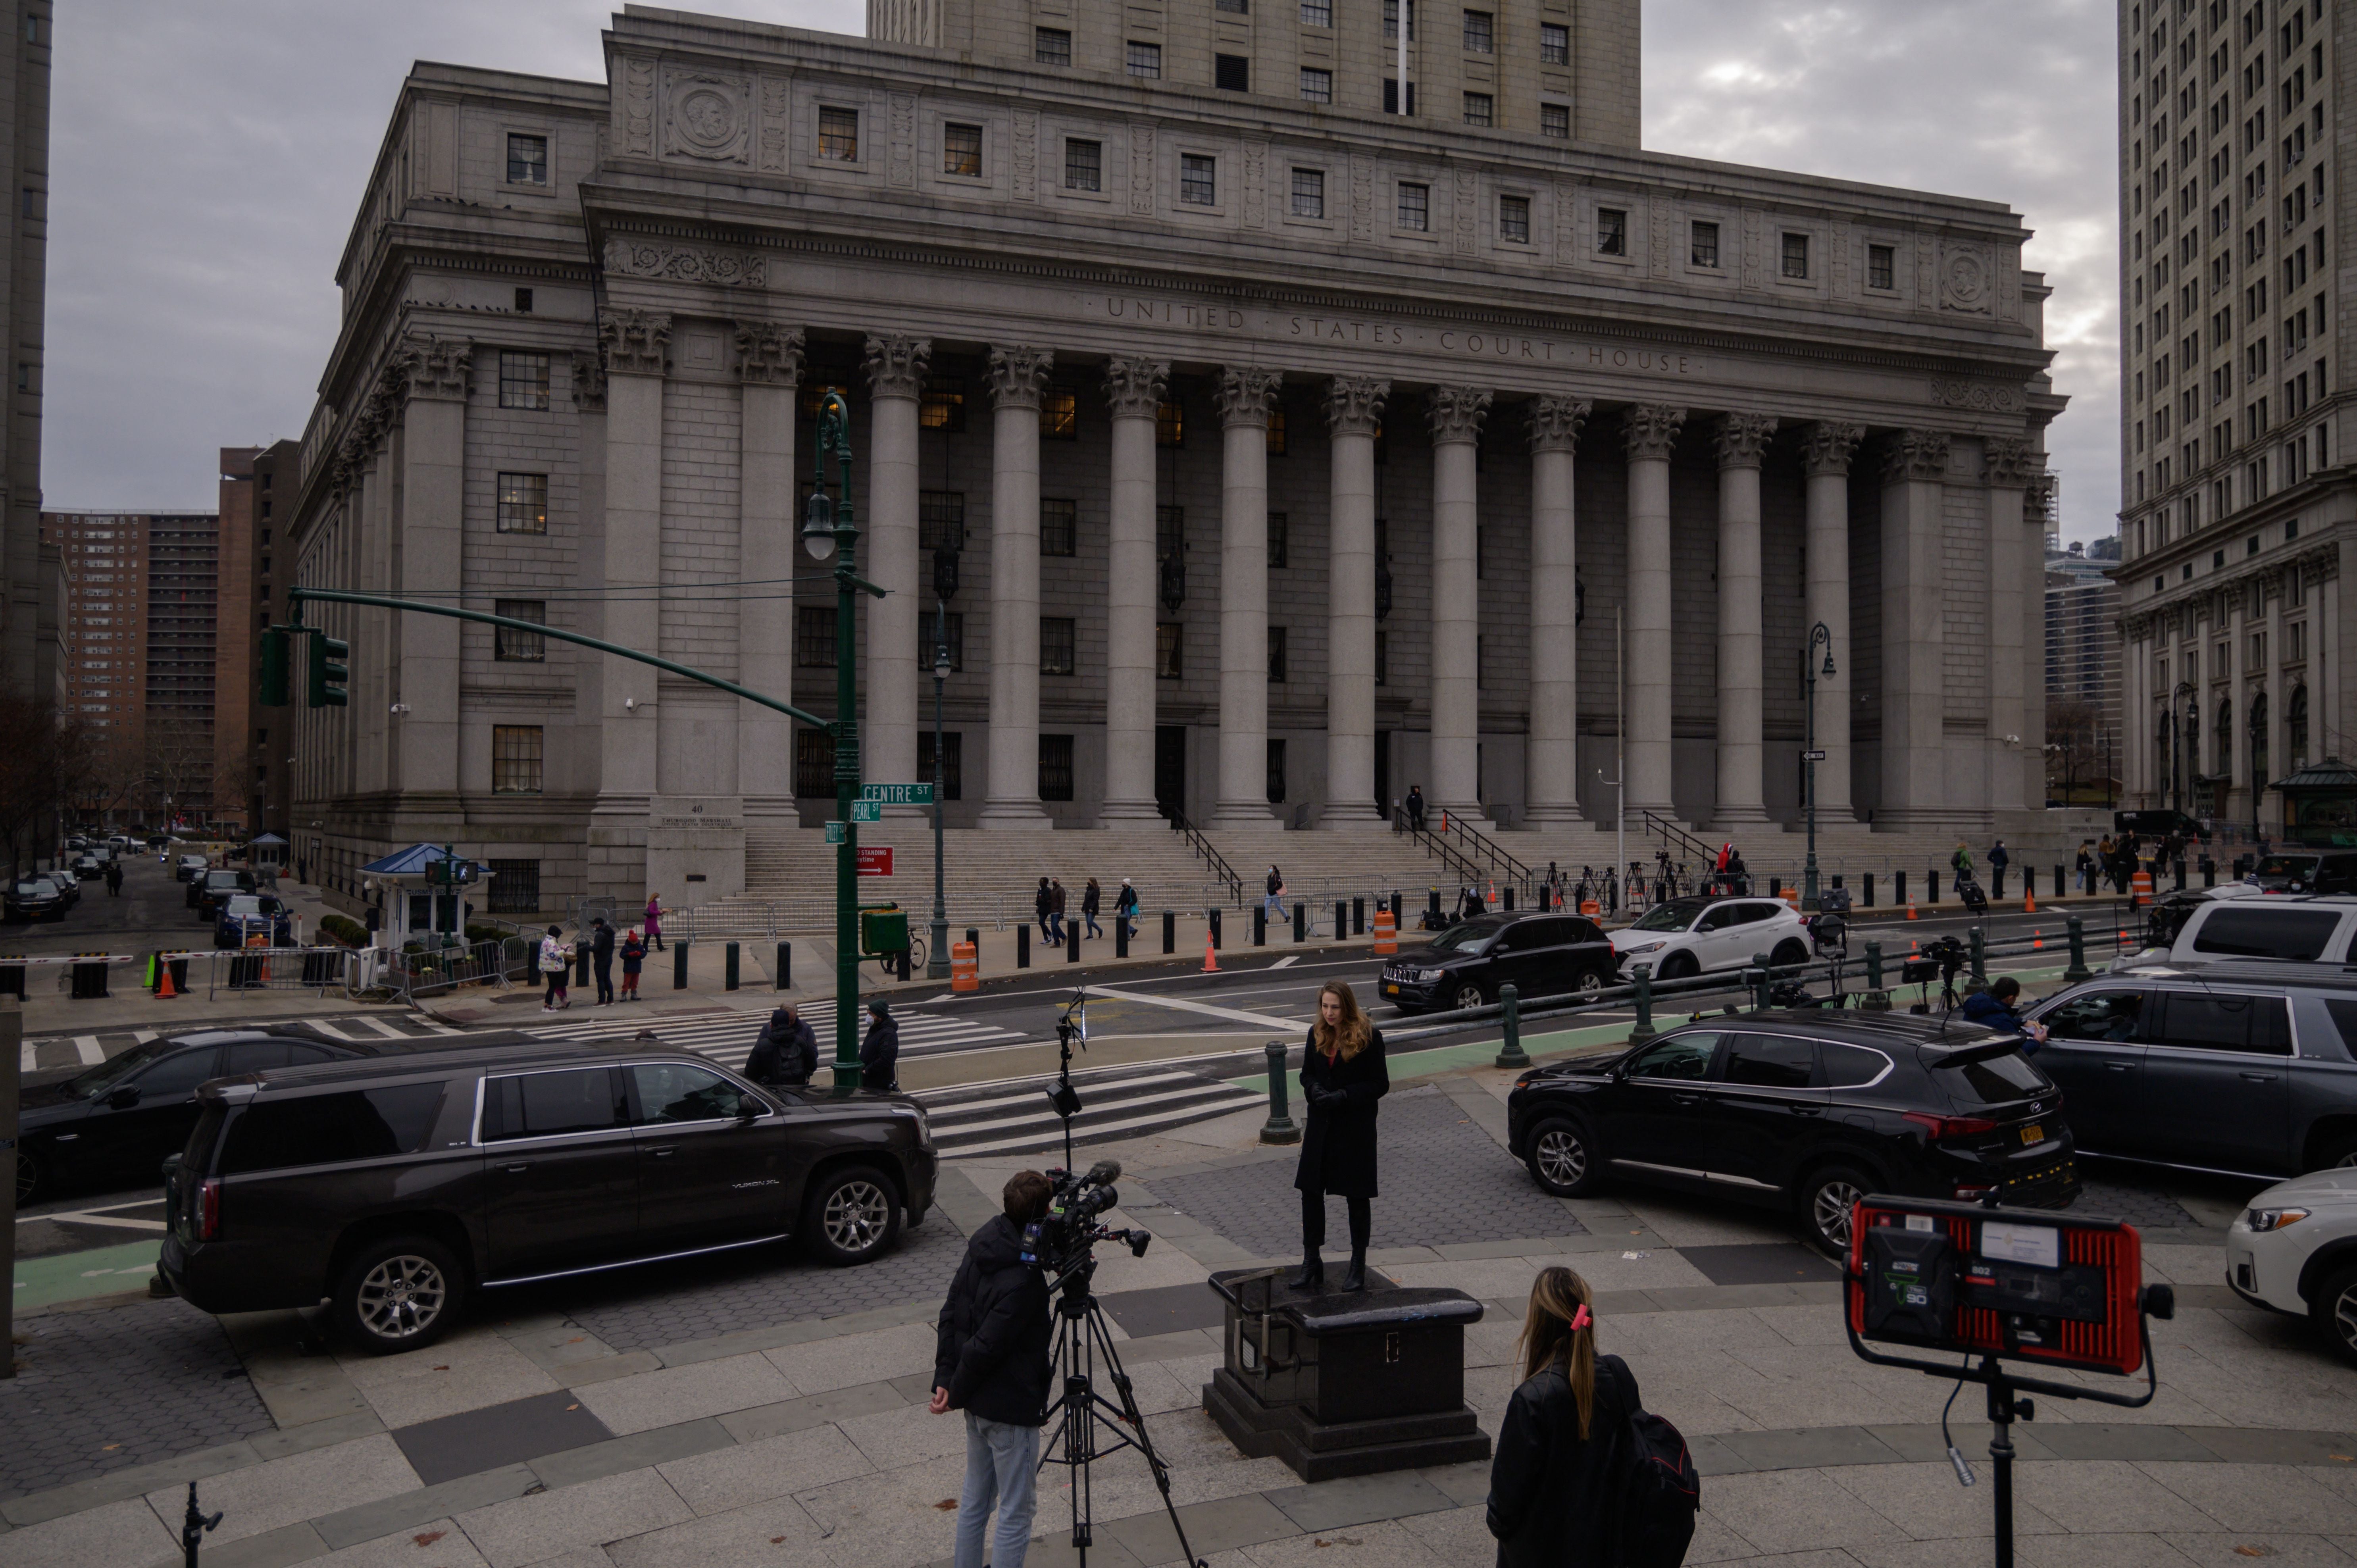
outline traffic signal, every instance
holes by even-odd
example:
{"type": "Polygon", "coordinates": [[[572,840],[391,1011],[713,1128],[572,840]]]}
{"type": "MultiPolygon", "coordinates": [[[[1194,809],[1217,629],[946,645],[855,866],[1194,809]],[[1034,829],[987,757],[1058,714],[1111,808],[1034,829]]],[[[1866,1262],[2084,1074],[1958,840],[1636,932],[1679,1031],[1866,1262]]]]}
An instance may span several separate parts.
{"type": "Polygon", "coordinates": [[[260,652],[260,704],[265,707],[283,708],[289,703],[289,633],[272,628],[262,634],[260,652]]]}
{"type": "Polygon", "coordinates": [[[307,705],[313,708],[348,705],[349,700],[345,683],[349,679],[350,644],[315,632],[309,638],[308,659],[307,705]]]}

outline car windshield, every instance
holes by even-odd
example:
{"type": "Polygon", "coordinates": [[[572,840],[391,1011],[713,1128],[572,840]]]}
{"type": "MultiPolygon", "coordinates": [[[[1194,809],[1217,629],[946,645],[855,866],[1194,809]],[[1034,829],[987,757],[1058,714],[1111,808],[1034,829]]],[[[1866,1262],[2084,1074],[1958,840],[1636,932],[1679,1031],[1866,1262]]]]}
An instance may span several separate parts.
{"type": "Polygon", "coordinates": [[[2319,856],[2275,854],[2263,857],[2257,864],[2254,875],[2260,877],[2280,877],[2293,879],[2305,879],[2316,871],[2319,860],[2319,856]]]}
{"type": "Polygon", "coordinates": [[[1637,930],[1682,932],[1689,929],[1708,905],[1706,900],[1677,899],[1656,907],[1635,923],[1632,929],[1637,930]]]}
{"type": "Polygon", "coordinates": [[[16,882],[14,891],[17,897],[38,897],[48,895],[52,890],[47,882],[39,879],[27,879],[16,882]]]}
{"type": "Polygon", "coordinates": [[[261,915],[264,913],[263,900],[256,895],[239,895],[228,899],[224,913],[231,918],[261,915]]]}
{"type": "Polygon", "coordinates": [[[67,1086],[70,1091],[86,1098],[97,1095],[134,1071],[171,1050],[174,1043],[165,1040],[155,1040],[137,1045],[70,1079],[67,1086]]]}
{"type": "Polygon", "coordinates": [[[1488,948],[1502,928],[1500,924],[1483,921],[1469,921],[1450,928],[1437,936],[1429,945],[1433,950],[1479,955],[1488,948]]]}

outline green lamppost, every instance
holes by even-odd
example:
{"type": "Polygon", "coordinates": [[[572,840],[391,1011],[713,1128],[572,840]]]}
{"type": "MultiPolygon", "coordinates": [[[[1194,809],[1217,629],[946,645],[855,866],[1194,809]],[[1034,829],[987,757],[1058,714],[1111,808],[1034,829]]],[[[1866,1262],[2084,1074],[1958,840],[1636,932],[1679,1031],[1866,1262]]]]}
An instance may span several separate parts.
{"type": "Polygon", "coordinates": [[[1831,632],[1822,620],[1813,626],[1803,658],[1803,670],[1807,691],[1807,737],[1804,754],[1806,802],[1807,850],[1802,906],[1804,912],[1814,913],[1820,909],[1819,867],[1816,854],[1816,772],[1819,756],[1814,736],[1816,687],[1820,675],[1830,681],[1836,673],[1831,652],[1831,632]],[[1825,650],[1821,671],[1813,659],[1820,643],[1825,650]]]}
{"type": "Polygon", "coordinates": [[[860,591],[882,597],[885,591],[856,576],[857,531],[852,498],[852,458],[847,407],[839,392],[826,392],[815,424],[813,489],[806,502],[802,538],[809,555],[822,563],[833,558],[837,596],[837,712],[830,727],[835,738],[834,778],[838,810],[836,958],[836,1052],[833,1084],[839,1094],[859,1088],[857,966],[860,943],[857,927],[858,849],[853,803],[859,798],[861,782],[856,713],[856,601],[860,591]],[[839,499],[830,496],[825,475],[828,456],[834,457],[839,477],[839,499]]]}

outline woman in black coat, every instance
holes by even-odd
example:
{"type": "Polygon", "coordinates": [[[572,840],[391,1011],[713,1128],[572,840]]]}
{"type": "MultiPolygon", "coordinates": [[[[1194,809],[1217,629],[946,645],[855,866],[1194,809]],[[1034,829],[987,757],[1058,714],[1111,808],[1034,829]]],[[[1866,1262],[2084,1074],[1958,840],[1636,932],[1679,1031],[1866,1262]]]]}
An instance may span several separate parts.
{"type": "Polygon", "coordinates": [[[1341,1287],[1347,1293],[1365,1290],[1365,1257],[1371,1231],[1371,1201],[1377,1192],[1376,1122],[1379,1101],[1390,1088],[1382,1038],[1345,983],[1329,980],[1318,993],[1318,1021],[1310,1027],[1300,1079],[1307,1108],[1307,1126],[1296,1181],[1303,1203],[1304,1267],[1290,1283],[1297,1290],[1322,1291],[1326,1194],[1346,1197],[1352,1256],[1341,1287]]]}
{"type": "Polygon", "coordinates": [[[1620,1357],[1597,1356],[1590,1287],[1572,1270],[1557,1266],[1542,1270],[1531,1291],[1521,1344],[1525,1375],[1501,1422],[1485,1521],[1499,1544],[1498,1568],[1613,1568],[1620,1563],[1617,1474],[1621,1435],[1640,1404],[1635,1379],[1620,1357]]]}

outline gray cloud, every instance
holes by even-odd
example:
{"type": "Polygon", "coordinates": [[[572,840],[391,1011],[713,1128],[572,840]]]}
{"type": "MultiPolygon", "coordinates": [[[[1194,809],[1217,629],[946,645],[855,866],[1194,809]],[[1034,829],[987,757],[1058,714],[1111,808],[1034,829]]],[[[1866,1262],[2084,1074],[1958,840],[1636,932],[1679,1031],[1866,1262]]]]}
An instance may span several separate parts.
{"type": "MultiPolygon", "coordinates": [[[[602,74],[599,33],[613,7],[594,0],[210,0],[192,6],[145,0],[88,0],[59,14],[54,88],[44,487],[57,507],[210,507],[216,447],[299,435],[338,324],[334,274],[401,79],[418,58],[593,80],[602,74]]],[[[2067,536],[2108,533],[2116,504],[2117,338],[2112,8],[2101,0],[1853,0],[1847,4],[1762,4],[1760,0],[1647,0],[1645,142],[1663,151],[2007,200],[2038,231],[2028,263],[2049,272],[2048,337],[2072,411],[2049,432],[2054,464],[2064,475],[2067,536]]],[[[690,7],[798,26],[858,31],[861,0],[710,0],[690,7]]]]}

